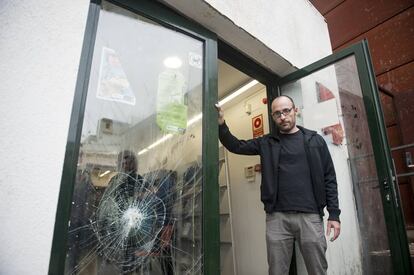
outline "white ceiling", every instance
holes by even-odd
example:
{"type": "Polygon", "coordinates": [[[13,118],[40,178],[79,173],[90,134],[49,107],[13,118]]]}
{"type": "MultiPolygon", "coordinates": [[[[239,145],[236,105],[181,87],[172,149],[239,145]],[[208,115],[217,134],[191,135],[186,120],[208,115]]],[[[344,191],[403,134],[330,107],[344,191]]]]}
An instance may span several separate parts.
{"type": "Polygon", "coordinates": [[[221,99],[227,95],[232,93],[234,91],[250,81],[254,79],[245,74],[228,64],[223,61],[219,60],[218,65],[218,98],[221,99]]]}
{"type": "MultiPolygon", "coordinates": [[[[218,65],[218,96],[219,100],[232,93],[249,82],[254,79],[238,70],[232,66],[228,64],[223,61],[219,60],[218,65]]],[[[259,83],[246,90],[245,92],[234,99],[226,107],[234,105],[255,93],[266,87],[263,84],[259,83]]]]}

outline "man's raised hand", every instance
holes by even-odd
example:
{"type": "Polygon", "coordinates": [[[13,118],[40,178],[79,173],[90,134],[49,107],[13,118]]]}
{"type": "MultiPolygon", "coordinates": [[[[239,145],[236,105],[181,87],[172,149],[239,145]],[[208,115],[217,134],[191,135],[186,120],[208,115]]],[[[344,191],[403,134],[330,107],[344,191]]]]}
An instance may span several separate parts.
{"type": "Polygon", "coordinates": [[[218,114],[218,124],[220,125],[224,124],[224,113],[221,107],[217,102],[215,105],[216,110],[217,108],[218,114]]]}

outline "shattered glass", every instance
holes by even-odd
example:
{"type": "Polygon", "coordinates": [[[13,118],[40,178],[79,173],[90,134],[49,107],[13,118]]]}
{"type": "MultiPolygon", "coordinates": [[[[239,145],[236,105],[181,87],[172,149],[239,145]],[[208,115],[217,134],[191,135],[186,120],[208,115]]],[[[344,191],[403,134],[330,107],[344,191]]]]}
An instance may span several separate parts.
{"type": "Polygon", "coordinates": [[[202,70],[203,43],[182,33],[169,29],[150,20],[103,1],[96,37],[83,124],[81,141],[69,223],[65,274],[202,274],[202,169],[201,165],[202,151],[202,97],[203,77],[202,70]]]}

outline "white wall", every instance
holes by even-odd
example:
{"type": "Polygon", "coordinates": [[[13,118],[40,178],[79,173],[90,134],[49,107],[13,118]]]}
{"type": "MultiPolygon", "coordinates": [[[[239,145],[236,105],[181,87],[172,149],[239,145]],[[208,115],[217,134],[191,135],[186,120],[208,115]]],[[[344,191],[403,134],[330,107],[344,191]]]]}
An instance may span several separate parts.
{"type": "MultiPolygon", "coordinates": [[[[71,110],[89,2],[85,0],[63,1],[27,1],[0,0],[0,89],[1,93],[0,108],[0,124],[2,128],[0,147],[0,189],[0,248],[0,274],[47,274],[59,189],[71,110]]],[[[219,36],[269,68],[282,75],[319,58],[329,53],[330,48],[326,25],[322,19],[306,0],[286,1],[218,1],[208,0],[208,4],[220,10],[220,18],[229,23],[230,28],[221,28],[221,25],[205,25],[217,32],[219,36]]],[[[197,19],[200,23],[206,16],[200,14],[197,19]]],[[[179,5],[180,0],[168,2],[179,5]]],[[[208,10],[200,10],[206,14],[208,10]]]]}
{"type": "Polygon", "coordinates": [[[216,33],[222,39],[263,65],[281,76],[293,71],[295,67],[300,68],[332,53],[328,29],[323,17],[319,13],[308,0],[257,0],[253,1],[239,0],[162,0],[171,6],[216,33]]]}
{"type": "Polygon", "coordinates": [[[0,274],[47,274],[57,202],[71,110],[89,2],[85,0],[65,1],[27,1],[0,0],[0,7],[0,122],[1,128],[0,157],[0,274]]]}
{"type": "Polygon", "coordinates": [[[279,54],[293,65],[299,68],[307,65],[331,53],[332,53],[327,25],[320,13],[316,10],[308,0],[272,0],[274,1],[264,0],[247,1],[241,0],[226,1],[218,0],[205,0],[207,2],[233,21],[236,25],[251,33],[271,49],[279,54]]]}

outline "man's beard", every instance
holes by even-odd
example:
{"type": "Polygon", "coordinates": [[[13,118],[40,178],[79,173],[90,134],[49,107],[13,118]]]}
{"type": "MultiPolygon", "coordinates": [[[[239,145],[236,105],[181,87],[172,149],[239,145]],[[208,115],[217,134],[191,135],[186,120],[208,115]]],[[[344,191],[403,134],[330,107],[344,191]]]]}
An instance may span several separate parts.
{"type": "Polygon", "coordinates": [[[278,125],[277,125],[280,132],[290,132],[295,126],[295,122],[293,121],[290,122],[282,123],[278,125]],[[282,125],[285,124],[285,126],[282,125]]]}

